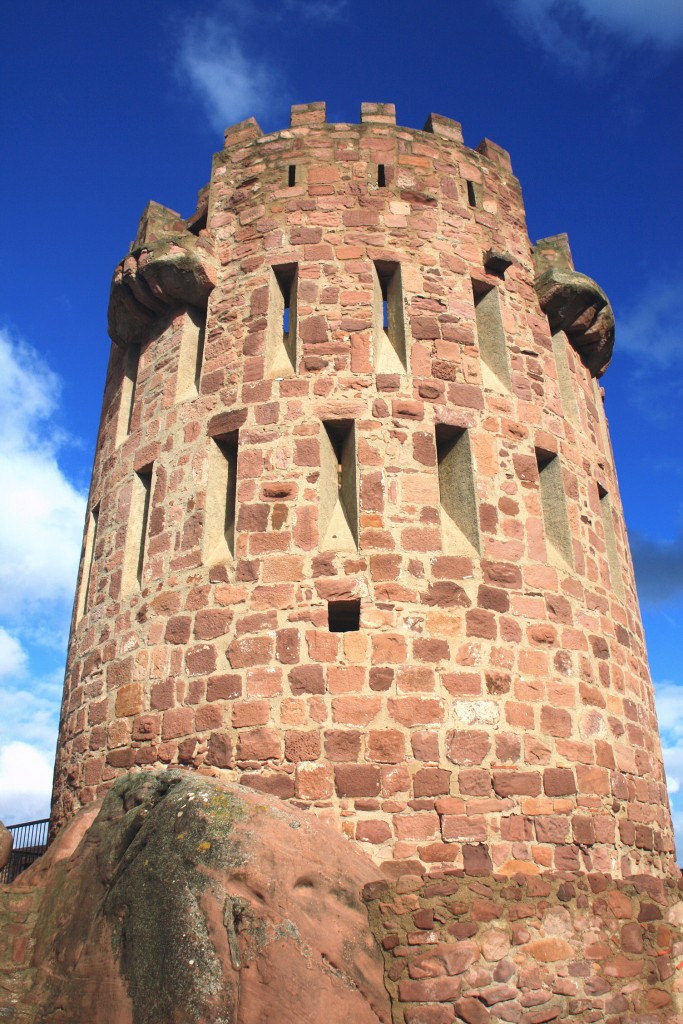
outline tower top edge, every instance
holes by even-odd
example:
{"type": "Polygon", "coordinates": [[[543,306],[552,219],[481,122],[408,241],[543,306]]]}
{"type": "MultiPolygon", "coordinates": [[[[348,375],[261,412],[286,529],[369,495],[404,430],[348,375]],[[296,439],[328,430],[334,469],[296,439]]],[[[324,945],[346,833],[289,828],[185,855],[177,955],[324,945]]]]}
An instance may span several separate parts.
{"type": "Polygon", "coordinates": [[[255,117],[251,116],[227,128],[224,133],[224,149],[235,150],[252,143],[264,143],[290,134],[294,137],[316,131],[342,132],[346,130],[380,129],[390,134],[392,130],[417,136],[431,136],[469,151],[487,159],[512,173],[511,159],[509,152],[486,137],[474,148],[464,145],[461,122],[431,111],[421,129],[399,125],[396,121],[396,111],[394,103],[366,102],[361,103],[359,122],[328,122],[326,116],[326,104],[323,100],[310,103],[291,105],[289,127],[265,134],[255,117]]]}

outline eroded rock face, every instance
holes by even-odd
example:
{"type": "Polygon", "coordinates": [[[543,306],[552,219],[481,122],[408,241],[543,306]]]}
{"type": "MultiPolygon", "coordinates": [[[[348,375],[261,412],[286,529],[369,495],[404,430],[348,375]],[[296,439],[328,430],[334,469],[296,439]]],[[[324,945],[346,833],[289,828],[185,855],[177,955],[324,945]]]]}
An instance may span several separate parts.
{"type": "Polygon", "coordinates": [[[13,838],[11,832],[5,828],[2,822],[0,820],[0,870],[5,867],[9,860],[11,854],[13,843],[13,838]]]}
{"type": "Polygon", "coordinates": [[[352,1019],[355,1024],[377,1024],[391,1020],[380,951],[371,935],[360,893],[364,884],[377,878],[377,870],[361,852],[315,818],[263,795],[178,772],[126,775],[110,791],[90,827],[84,833],[76,818],[23,881],[46,887],[38,928],[36,997],[42,1024],[191,1024],[255,1024],[263,1022],[314,1024],[352,1019]]]}
{"type": "Polygon", "coordinates": [[[600,376],[609,364],[614,346],[615,326],[613,311],[606,295],[594,280],[574,270],[566,235],[558,235],[539,241],[532,250],[537,274],[534,284],[540,305],[548,318],[552,333],[564,331],[583,362],[594,376],[600,376]]]}
{"type": "Polygon", "coordinates": [[[210,293],[216,283],[216,265],[212,243],[207,235],[195,234],[177,214],[156,203],[150,203],[143,214],[136,239],[128,255],[117,265],[112,281],[108,314],[109,334],[113,341],[122,346],[139,343],[144,340],[155,321],[186,305],[205,310],[210,293]]]}

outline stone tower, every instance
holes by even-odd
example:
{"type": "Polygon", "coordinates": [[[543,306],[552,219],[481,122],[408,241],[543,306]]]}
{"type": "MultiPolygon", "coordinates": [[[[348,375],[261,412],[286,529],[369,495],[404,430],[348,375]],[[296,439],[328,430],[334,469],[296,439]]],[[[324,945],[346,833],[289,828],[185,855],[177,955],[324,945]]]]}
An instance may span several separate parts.
{"type": "Polygon", "coordinates": [[[327,124],[323,103],[292,107],[291,128],[264,137],[253,118],[229,129],[193,215],[188,220],[152,202],[143,215],[136,240],[114,275],[110,306],[111,350],[70,643],[54,792],[55,826],[102,793],[124,772],[178,764],[287,799],[334,823],[395,877],[437,868],[506,875],[552,872],[669,875],[674,871],[672,830],[640,617],[598,378],[609,363],[614,331],[609,301],[594,282],[574,270],[565,235],[529,244],[520,189],[506,152],[489,140],[467,149],[458,123],[432,113],[422,131],[397,127],[392,104],[363,104],[360,124],[327,124]]]}

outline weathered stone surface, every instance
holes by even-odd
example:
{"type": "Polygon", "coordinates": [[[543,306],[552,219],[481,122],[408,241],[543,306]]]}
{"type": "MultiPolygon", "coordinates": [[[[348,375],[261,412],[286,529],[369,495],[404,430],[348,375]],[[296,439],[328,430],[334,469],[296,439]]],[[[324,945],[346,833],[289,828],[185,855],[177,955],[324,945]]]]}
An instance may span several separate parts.
{"type": "Polygon", "coordinates": [[[217,268],[212,243],[208,237],[195,235],[178,215],[157,203],[151,202],[142,215],[136,239],[130,252],[116,268],[111,287],[108,318],[109,334],[113,341],[123,346],[144,340],[154,322],[165,317],[174,310],[187,306],[204,309],[217,279],[217,268]]]}
{"type": "Polygon", "coordinates": [[[180,772],[123,776],[105,799],[97,817],[88,808],[85,834],[78,818],[21,881],[46,888],[36,930],[36,981],[31,998],[39,1024],[130,1024],[295,1022],[346,1021],[390,1024],[388,997],[383,985],[381,953],[372,936],[359,891],[378,874],[371,861],[317,819],[263,795],[180,772]]]}
{"type": "Polygon", "coordinates": [[[0,820],[0,869],[4,868],[8,862],[11,854],[13,843],[13,837],[11,832],[5,828],[2,822],[0,820]]]}
{"type": "Polygon", "coordinates": [[[547,873],[542,877],[478,875],[445,868],[438,877],[405,875],[392,884],[366,886],[364,893],[374,931],[385,957],[385,975],[394,1006],[394,1019],[436,1022],[457,1020],[472,1024],[505,1021],[514,1024],[544,1024],[551,1021],[575,1024],[683,1024],[683,1004],[678,976],[683,952],[683,921],[676,923],[683,880],[653,883],[650,877],[616,881],[608,875],[547,873]],[[654,890],[664,919],[672,923],[663,928],[661,920],[637,921],[654,890]],[[430,926],[429,932],[417,933],[414,927],[430,926]],[[623,915],[615,919],[614,907],[623,915]]]}
{"type": "Polygon", "coordinates": [[[534,248],[534,257],[538,275],[534,283],[541,307],[546,314],[553,332],[564,331],[586,366],[594,376],[601,374],[609,365],[614,344],[615,329],[613,312],[607,296],[592,279],[573,270],[567,248],[554,246],[555,238],[540,240],[534,248]],[[549,247],[555,259],[550,265],[546,254],[549,247]]]}

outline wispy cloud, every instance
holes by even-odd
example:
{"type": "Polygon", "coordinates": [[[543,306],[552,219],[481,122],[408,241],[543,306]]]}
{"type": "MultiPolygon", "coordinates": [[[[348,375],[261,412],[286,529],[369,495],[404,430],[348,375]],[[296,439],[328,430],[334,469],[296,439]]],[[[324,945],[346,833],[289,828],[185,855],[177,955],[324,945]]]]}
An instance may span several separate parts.
{"type": "Polygon", "coordinates": [[[0,749],[0,819],[6,824],[11,824],[40,819],[49,815],[49,802],[52,780],[52,761],[45,753],[28,744],[15,740],[0,749]]]}
{"type": "Polygon", "coordinates": [[[72,597],[81,541],[84,511],[84,496],[77,491],[61,470],[56,457],[65,437],[56,424],[55,414],[60,396],[60,381],[32,348],[11,338],[7,332],[0,330],[0,486],[3,499],[0,503],[0,615],[11,622],[21,620],[27,611],[39,602],[44,610],[50,603],[61,604],[72,597]]]}
{"type": "Polygon", "coordinates": [[[180,59],[183,72],[204,106],[212,127],[221,132],[230,125],[252,115],[257,116],[269,112],[277,99],[274,73],[266,60],[247,53],[232,25],[215,16],[204,16],[189,23],[181,46],[180,59]]]}
{"type": "Polygon", "coordinates": [[[663,51],[671,51],[683,44],[683,6],[679,0],[651,0],[647,5],[640,0],[498,0],[499,5],[517,26],[521,33],[536,43],[559,63],[572,66],[581,71],[595,62],[596,54],[608,55],[610,43],[618,42],[627,47],[651,46],[663,51]]]}
{"type": "Polygon", "coordinates": [[[654,540],[636,531],[629,531],[629,537],[639,595],[643,600],[653,604],[662,604],[675,598],[683,592],[683,530],[674,540],[666,541],[654,540]]]}
{"type": "Polygon", "coordinates": [[[638,296],[636,301],[621,314],[618,321],[617,342],[620,351],[635,356],[647,358],[649,367],[654,365],[661,369],[674,363],[680,363],[683,368],[683,312],[681,298],[683,291],[683,268],[664,280],[650,282],[638,296]]]}
{"type": "Polygon", "coordinates": [[[250,0],[222,0],[203,12],[183,21],[178,27],[179,44],[178,63],[181,82],[188,85],[203,107],[211,126],[221,133],[229,126],[253,115],[267,123],[286,114],[289,103],[286,68],[293,41],[305,21],[322,33],[343,17],[347,7],[347,0],[284,0],[279,4],[265,4],[250,0]],[[262,32],[265,21],[272,27],[269,33],[262,32]]]}
{"type": "Polygon", "coordinates": [[[632,300],[615,309],[617,325],[616,334],[615,358],[623,358],[631,383],[627,398],[645,420],[665,426],[680,414],[683,398],[683,315],[680,298],[683,291],[683,264],[669,268],[665,277],[647,282],[632,300]]]}
{"type": "Polygon", "coordinates": [[[9,676],[19,676],[23,673],[27,659],[26,652],[24,651],[20,642],[17,638],[9,634],[4,628],[0,626],[0,679],[9,676]]]}
{"type": "Polygon", "coordinates": [[[59,426],[60,380],[33,349],[0,328],[0,586],[0,817],[14,821],[47,814],[68,626],[81,542],[86,499],[66,476],[59,463],[60,451],[69,440],[59,426]]]}

